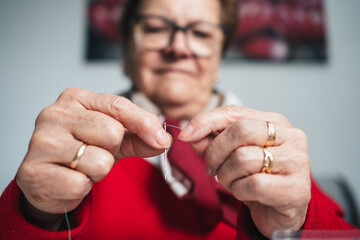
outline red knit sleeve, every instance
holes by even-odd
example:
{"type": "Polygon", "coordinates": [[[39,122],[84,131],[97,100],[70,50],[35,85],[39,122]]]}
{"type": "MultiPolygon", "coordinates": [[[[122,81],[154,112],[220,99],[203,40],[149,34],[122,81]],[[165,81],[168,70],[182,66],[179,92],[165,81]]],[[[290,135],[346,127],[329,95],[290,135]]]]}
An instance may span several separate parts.
{"type": "Polygon", "coordinates": [[[356,228],[352,226],[343,219],[344,214],[342,209],[331,199],[324,194],[319,188],[314,180],[312,180],[311,187],[311,199],[309,203],[308,208],[306,219],[302,229],[305,230],[315,230],[313,229],[322,230],[344,230],[352,229],[356,228]]]}
{"type": "MultiPolygon", "coordinates": [[[[47,239],[68,240],[68,230],[60,231],[50,231],[39,228],[26,221],[20,209],[20,200],[21,192],[15,181],[13,180],[4,191],[0,199],[0,239],[25,239],[32,240],[47,239]]],[[[70,222],[72,228],[71,235],[73,239],[80,233],[85,226],[90,215],[91,205],[91,197],[87,197],[83,202],[76,210],[71,213],[70,222]]]]}

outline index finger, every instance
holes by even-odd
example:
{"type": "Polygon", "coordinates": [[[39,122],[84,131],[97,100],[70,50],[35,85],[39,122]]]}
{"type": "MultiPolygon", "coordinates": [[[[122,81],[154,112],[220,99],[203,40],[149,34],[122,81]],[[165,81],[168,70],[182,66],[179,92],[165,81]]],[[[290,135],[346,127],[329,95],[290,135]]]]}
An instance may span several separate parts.
{"type": "Polygon", "coordinates": [[[158,118],[154,115],[142,109],[127,99],[126,98],[114,95],[101,93],[97,93],[76,88],[71,88],[66,90],[62,93],[62,97],[69,98],[76,100],[86,109],[101,112],[115,119],[131,132],[134,133],[142,139],[145,143],[154,148],[161,149],[168,147],[170,144],[170,139],[162,127],[158,118]]]}
{"type": "Polygon", "coordinates": [[[187,142],[194,142],[199,141],[207,136],[212,133],[216,132],[220,132],[232,124],[239,119],[244,118],[257,119],[274,123],[281,125],[285,125],[289,126],[290,124],[287,119],[279,114],[270,112],[264,112],[240,106],[232,105],[221,107],[210,111],[201,113],[194,118],[189,123],[180,133],[178,137],[181,140],[187,142]]]}

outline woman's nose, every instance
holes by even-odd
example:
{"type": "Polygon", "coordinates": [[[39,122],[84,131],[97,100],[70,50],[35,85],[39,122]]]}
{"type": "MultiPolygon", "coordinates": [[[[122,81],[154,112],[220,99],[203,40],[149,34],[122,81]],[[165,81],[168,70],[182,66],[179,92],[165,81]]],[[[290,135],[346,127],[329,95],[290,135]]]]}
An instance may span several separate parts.
{"type": "Polygon", "coordinates": [[[166,52],[170,53],[176,57],[186,57],[191,55],[192,53],[188,46],[187,42],[188,40],[186,36],[186,33],[182,31],[176,31],[173,36],[172,41],[169,46],[166,50],[166,52]]]}

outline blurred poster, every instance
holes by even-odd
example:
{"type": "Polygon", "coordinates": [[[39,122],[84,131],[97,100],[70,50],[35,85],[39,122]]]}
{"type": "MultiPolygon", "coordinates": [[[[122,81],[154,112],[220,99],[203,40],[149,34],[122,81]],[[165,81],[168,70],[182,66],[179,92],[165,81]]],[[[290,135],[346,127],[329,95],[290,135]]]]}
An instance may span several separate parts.
{"type": "MultiPolygon", "coordinates": [[[[227,54],[227,58],[232,60],[259,61],[278,61],[282,62],[301,61],[307,61],[326,62],[327,58],[326,35],[326,27],[323,0],[242,0],[239,5],[238,12],[238,24],[234,41],[227,54]]],[[[87,24],[86,57],[87,61],[97,61],[112,60],[121,58],[120,37],[118,31],[117,23],[121,16],[124,5],[127,0],[88,0],[87,5],[87,24]]]]}
{"type": "Polygon", "coordinates": [[[323,0],[242,0],[238,10],[238,23],[235,41],[228,55],[231,57],[242,58],[253,60],[289,61],[293,60],[326,62],[327,58],[326,39],[324,9],[323,0]]]}
{"type": "Polygon", "coordinates": [[[87,11],[86,54],[86,59],[89,61],[95,61],[112,60],[117,59],[121,57],[120,38],[118,30],[118,22],[121,16],[124,5],[127,0],[88,0],[87,5],[87,11]]]}

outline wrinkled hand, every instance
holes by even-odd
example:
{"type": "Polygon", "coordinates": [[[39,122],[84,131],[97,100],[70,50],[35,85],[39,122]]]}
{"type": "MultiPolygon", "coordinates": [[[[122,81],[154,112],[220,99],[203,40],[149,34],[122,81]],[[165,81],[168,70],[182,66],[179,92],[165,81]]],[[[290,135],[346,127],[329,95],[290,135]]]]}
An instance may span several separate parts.
{"type": "Polygon", "coordinates": [[[206,171],[209,176],[216,175],[220,184],[234,195],[238,200],[243,202],[249,207],[253,221],[263,235],[270,237],[275,230],[287,229],[297,230],[301,228],[305,220],[308,204],[310,200],[310,168],[306,135],[302,131],[291,126],[287,119],[278,114],[258,111],[238,106],[226,106],[209,112],[202,113],[195,117],[179,135],[179,139],[191,143],[196,151],[204,155],[206,162],[206,171]],[[272,174],[260,173],[264,162],[264,155],[263,148],[268,138],[267,121],[271,122],[274,126],[276,131],[276,139],[273,147],[268,148],[274,157],[272,174]]]}
{"type": "Polygon", "coordinates": [[[141,109],[126,99],[114,95],[100,94],[75,88],[71,88],[64,91],[55,103],[43,110],[37,118],[35,130],[31,139],[28,152],[18,171],[16,180],[27,200],[37,209],[47,213],[64,213],[64,200],[67,200],[67,207],[68,211],[75,209],[90,191],[93,183],[101,180],[108,174],[116,161],[114,160],[130,156],[146,157],[160,154],[170,143],[170,139],[163,129],[157,117],[141,109]],[[76,168],[72,170],[69,166],[84,141],[88,145],[76,168]]]}

